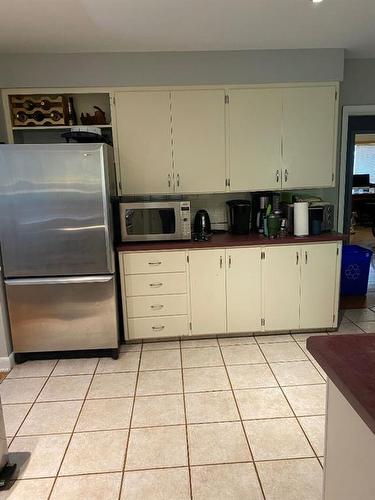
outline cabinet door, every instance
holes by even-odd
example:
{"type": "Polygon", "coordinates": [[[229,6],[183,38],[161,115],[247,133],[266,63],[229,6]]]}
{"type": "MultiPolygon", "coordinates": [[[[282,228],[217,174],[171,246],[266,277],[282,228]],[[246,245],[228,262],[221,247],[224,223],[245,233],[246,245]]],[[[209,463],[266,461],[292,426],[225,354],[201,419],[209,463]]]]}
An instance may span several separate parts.
{"type": "Polygon", "coordinates": [[[282,111],[282,89],[240,89],[229,91],[229,146],[230,186],[232,191],[247,190],[277,189],[281,187],[281,133],[282,111]]]}
{"type": "Polygon", "coordinates": [[[225,150],[225,91],[220,90],[202,90],[172,91],[171,95],[173,147],[173,153],[176,191],[181,193],[220,192],[225,192],[226,165],[225,150]]]}
{"type": "Polygon", "coordinates": [[[336,122],[337,118],[335,94],[336,86],[325,86],[323,87],[312,87],[286,88],[283,92],[283,161],[284,165],[283,188],[287,189],[292,188],[321,187],[334,185],[333,174],[335,166],[336,148],[336,122]]]}
{"type": "Polygon", "coordinates": [[[242,332],[253,332],[261,330],[261,247],[256,248],[230,249],[226,249],[226,266],[227,270],[226,283],[227,317],[227,331],[231,333],[242,332]]]}
{"type": "Polygon", "coordinates": [[[225,287],[225,249],[219,250],[199,250],[189,252],[191,310],[192,324],[192,334],[199,334],[224,333],[226,330],[226,310],[225,287]]]}
{"type": "Polygon", "coordinates": [[[301,329],[320,328],[329,328],[333,326],[334,320],[333,318],[335,305],[336,272],[337,262],[337,243],[329,243],[325,244],[305,245],[302,248],[301,271],[301,294],[300,325],[301,329]]]}
{"type": "Polygon", "coordinates": [[[263,290],[265,331],[299,329],[300,283],[300,246],[287,246],[279,246],[267,247],[265,251],[265,259],[263,262],[263,290]]]}
{"type": "Polygon", "coordinates": [[[166,91],[134,91],[115,93],[116,105],[117,135],[122,189],[122,194],[157,194],[173,192],[172,179],[172,157],[170,111],[170,93],[166,91]]]}

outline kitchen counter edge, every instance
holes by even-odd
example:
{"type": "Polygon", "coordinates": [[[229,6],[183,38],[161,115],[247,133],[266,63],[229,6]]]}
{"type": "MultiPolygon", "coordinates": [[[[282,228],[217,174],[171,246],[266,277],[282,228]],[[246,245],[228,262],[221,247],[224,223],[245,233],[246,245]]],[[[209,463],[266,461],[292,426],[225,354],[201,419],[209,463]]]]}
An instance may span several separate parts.
{"type": "Polygon", "coordinates": [[[375,434],[375,335],[371,334],[347,334],[349,335],[312,336],[307,339],[307,348],[326,373],[329,378],[335,385],[373,433],[375,434]]]}
{"type": "Polygon", "coordinates": [[[209,241],[180,240],[178,241],[149,241],[120,243],[116,245],[116,251],[121,252],[150,251],[175,250],[200,249],[233,247],[283,245],[287,244],[294,245],[313,243],[319,243],[341,241],[345,241],[348,237],[343,234],[335,232],[325,233],[315,236],[307,236],[299,237],[290,235],[286,237],[270,239],[260,234],[236,235],[228,233],[214,234],[209,241]]]}

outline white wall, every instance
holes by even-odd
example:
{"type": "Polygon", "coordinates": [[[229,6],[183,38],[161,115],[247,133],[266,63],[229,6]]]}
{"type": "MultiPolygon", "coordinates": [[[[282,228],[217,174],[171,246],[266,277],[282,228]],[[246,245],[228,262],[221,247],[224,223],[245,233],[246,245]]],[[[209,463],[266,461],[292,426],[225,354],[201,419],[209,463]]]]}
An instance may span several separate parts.
{"type": "Polygon", "coordinates": [[[0,54],[0,88],[12,87],[83,86],[107,86],[205,84],[236,84],[299,81],[341,81],[343,77],[344,51],[340,49],[309,49],[305,50],[264,50],[242,51],[178,52],[118,53],[54,54],[0,54]]]}
{"type": "Polygon", "coordinates": [[[375,59],[345,59],[344,80],[342,87],[342,105],[360,105],[375,104],[375,59]]]}

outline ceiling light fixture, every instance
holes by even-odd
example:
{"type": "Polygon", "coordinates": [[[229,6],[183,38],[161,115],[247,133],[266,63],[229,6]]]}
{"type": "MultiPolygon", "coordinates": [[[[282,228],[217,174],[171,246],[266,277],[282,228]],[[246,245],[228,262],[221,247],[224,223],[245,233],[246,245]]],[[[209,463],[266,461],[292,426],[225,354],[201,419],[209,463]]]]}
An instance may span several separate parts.
{"type": "Polygon", "coordinates": [[[322,0],[311,0],[312,2],[312,3],[316,4],[321,3],[324,1],[322,0]]]}

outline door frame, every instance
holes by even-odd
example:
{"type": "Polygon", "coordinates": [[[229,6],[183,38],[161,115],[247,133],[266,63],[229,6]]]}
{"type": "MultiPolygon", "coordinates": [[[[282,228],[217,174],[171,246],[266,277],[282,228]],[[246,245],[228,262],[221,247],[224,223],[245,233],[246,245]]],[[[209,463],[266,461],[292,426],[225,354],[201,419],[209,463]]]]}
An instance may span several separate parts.
{"type": "Polygon", "coordinates": [[[368,116],[375,115],[375,105],[360,105],[356,106],[344,106],[342,115],[341,138],[340,168],[338,198],[338,232],[344,232],[345,216],[346,185],[347,171],[347,152],[348,132],[349,118],[353,116],[368,116]]]}

